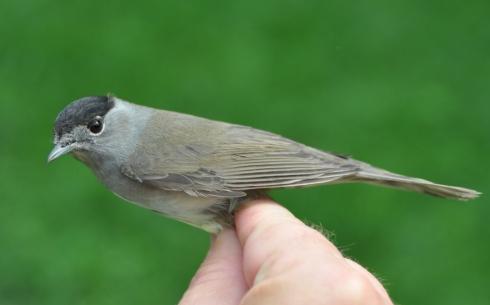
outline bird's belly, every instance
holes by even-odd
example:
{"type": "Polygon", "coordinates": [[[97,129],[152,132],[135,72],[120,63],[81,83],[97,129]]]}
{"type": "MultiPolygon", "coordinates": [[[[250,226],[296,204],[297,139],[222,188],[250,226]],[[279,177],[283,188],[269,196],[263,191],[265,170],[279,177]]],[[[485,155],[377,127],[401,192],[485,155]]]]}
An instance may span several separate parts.
{"type": "Polygon", "coordinates": [[[100,178],[109,189],[116,195],[129,202],[165,215],[171,218],[187,223],[205,230],[212,233],[217,233],[222,229],[221,225],[216,222],[215,217],[211,212],[214,206],[218,206],[224,204],[223,199],[203,197],[195,197],[179,191],[169,191],[158,189],[130,179],[122,175],[116,178],[113,176],[109,179],[100,178]]]}

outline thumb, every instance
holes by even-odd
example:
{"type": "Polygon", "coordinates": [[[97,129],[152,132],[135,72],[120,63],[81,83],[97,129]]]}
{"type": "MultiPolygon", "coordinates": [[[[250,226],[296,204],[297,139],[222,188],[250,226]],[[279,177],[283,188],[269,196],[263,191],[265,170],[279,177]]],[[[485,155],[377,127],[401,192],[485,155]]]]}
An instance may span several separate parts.
{"type": "Polygon", "coordinates": [[[245,293],[247,289],[242,271],[242,253],[240,244],[234,231],[229,229],[223,231],[212,240],[211,247],[205,259],[192,280],[179,305],[192,305],[190,304],[211,305],[237,305],[245,293]]]}

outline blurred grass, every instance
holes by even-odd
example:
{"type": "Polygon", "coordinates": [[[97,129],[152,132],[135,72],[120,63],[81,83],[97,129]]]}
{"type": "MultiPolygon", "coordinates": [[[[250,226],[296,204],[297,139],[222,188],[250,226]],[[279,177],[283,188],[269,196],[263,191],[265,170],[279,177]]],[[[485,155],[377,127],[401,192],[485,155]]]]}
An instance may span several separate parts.
{"type": "MultiPolygon", "coordinates": [[[[0,140],[0,189],[2,196],[0,207],[0,304],[176,304],[206,251],[209,236],[202,232],[125,203],[106,191],[86,168],[68,157],[47,168],[45,160],[51,145],[52,124],[58,111],[68,102],[82,96],[111,92],[132,102],[253,126],[278,133],[319,148],[352,154],[358,158],[392,170],[441,182],[472,187],[487,193],[490,180],[488,170],[490,115],[490,31],[488,19],[489,1],[291,1],[83,1],[6,1],[0,2],[0,140]]],[[[490,272],[488,215],[490,210],[486,196],[472,203],[451,202],[414,194],[360,185],[344,185],[300,190],[277,191],[272,194],[300,217],[321,225],[335,234],[335,242],[349,255],[383,279],[395,302],[402,304],[486,304],[490,298],[487,286],[490,272]]]]}

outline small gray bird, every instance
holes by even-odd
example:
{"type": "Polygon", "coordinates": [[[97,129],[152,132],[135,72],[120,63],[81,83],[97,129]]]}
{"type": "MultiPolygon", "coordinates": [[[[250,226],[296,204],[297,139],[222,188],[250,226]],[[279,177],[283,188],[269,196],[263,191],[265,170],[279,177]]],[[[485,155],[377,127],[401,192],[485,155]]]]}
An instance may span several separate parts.
{"type": "Polygon", "coordinates": [[[213,233],[219,232],[225,226],[233,225],[233,211],[238,203],[270,189],[299,187],[350,182],[364,182],[421,192],[436,196],[464,200],[475,198],[480,193],[469,189],[438,184],[422,179],[403,176],[383,170],[339,154],[320,151],[272,133],[251,128],[133,104],[111,96],[91,96],[74,101],[58,114],[54,128],[54,147],[48,158],[48,162],[69,153],[92,169],[95,174],[112,192],[128,201],[213,233]]]}

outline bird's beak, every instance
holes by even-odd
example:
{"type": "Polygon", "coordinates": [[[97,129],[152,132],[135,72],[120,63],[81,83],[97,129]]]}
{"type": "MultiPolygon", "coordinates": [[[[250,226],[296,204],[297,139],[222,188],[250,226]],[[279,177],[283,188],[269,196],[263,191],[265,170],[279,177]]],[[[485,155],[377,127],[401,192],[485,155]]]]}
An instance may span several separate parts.
{"type": "Polygon", "coordinates": [[[63,146],[59,143],[55,145],[55,146],[49,154],[47,162],[49,163],[54,160],[64,155],[69,153],[75,148],[73,144],[63,146]]]}

